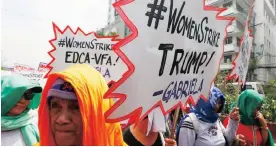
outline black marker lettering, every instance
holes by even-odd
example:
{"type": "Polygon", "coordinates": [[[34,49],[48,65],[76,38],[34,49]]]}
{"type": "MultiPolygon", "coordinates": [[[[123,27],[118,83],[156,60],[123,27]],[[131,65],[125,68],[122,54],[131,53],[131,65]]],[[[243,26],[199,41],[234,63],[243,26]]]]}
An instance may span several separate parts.
{"type": "Polygon", "coordinates": [[[169,51],[173,50],[174,46],[173,44],[160,44],[159,48],[157,49],[159,50],[163,50],[163,54],[161,63],[159,72],[159,76],[162,76],[164,71],[166,60],[168,51],[171,50],[169,51]]]}
{"type": "Polygon", "coordinates": [[[175,52],[174,58],[171,69],[170,74],[171,76],[173,74],[174,70],[175,68],[176,70],[176,76],[178,74],[179,68],[179,64],[182,59],[184,55],[184,50],[182,49],[176,49],[175,52]],[[180,59],[178,59],[178,56],[180,56],[180,59]]]}

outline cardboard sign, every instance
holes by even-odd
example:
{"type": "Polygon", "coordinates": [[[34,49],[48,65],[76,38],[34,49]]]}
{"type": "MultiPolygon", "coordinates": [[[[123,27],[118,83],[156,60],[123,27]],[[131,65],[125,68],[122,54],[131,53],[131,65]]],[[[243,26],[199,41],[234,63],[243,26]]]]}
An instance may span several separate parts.
{"type": "Polygon", "coordinates": [[[220,60],[224,51],[223,46],[224,39],[226,36],[226,26],[235,18],[226,18],[218,15],[225,9],[204,6],[204,0],[123,0],[114,4],[114,7],[126,23],[133,33],[129,36],[113,46],[114,51],[120,56],[127,65],[129,69],[120,80],[114,83],[107,93],[105,97],[119,97],[120,99],[110,110],[105,113],[108,122],[115,122],[130,118],[133,122],[137,119],[143,119],[151,110],[157,106],[161,107],[163,114],[167,113],[179,105],[185,104],[188,100],[196,102],[199,97],[207,97],[212,83],[216,75],[219,70],[220,60]]]}
{"type": "Polygon", "coordinates": [[[237,56],[232,63],[233,65],[233,66],[232,70],[227,78],[229,80],[233,78],[236,80],[236,79],[240,79],[238,81],[239,86],[241,83],[244,87],[245,86],[246,78],[248,70],[249,62],[252,50],[253,36],[251,33],[251,30],[249,30],[249,23],[253,7],[253,1],[251,1],[251,7],[250,7],[245,26],[244,34],[242,38],[241,43],[239,50],[239,52],[237,56]]]}
{"type": "Polygon", "coordinates": [[[53,59],[49,65],[51,72],[56,72],[61,71],[69,67],[74,64],[86,64],[90,65],[95,68],[101,73],[108,83],[113,80],[115,81],[118,80],[127,69],[126,65],[120,60],[119,56],[114,53],[111,47],[120,40],[115,39],[116,36],[108,37],[100,37],[96,35],[96,34],[92,32],[87,34],[83,32],[79,27],[75,32],[68,26],[62,31],[53,22],[53,27],[55,35],[55,38],[52,40],[50,42],[54,49],[48,53],[53,59]]]}

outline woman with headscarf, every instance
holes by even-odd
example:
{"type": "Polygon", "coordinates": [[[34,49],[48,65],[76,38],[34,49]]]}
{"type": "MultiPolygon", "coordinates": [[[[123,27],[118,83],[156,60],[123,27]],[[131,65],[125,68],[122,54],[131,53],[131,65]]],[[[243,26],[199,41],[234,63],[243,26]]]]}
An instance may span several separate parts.
{"type": "MultiPolygon", "coordinates": [[[[245,91],[241,93],[238,99],[238,105],[240,116],[240,121],[239,126],[237,132],[238,134],[242,134],[245,138],[245,143],[242,145],[253,146],[259,146],[261,145],[274,146],[274,143],[272,135],[267,126],[266,120],[265,120],[263,116],[260,112],[263,102],[263,100],[259,94],[254,90],[245,90],[245,91]]],[[[225,127],[228,124],[229,118],[226,118],[224,122],[225,127]]],[[[237,106],[235,102],[232,106],[232,107],[237,106]]]]}
{"type": "Polygon", "coordinates": [[[196,106],[191,108],[191,112],[183,118],[180,122],[179,128],[176,133],[177,140],[179,146],[224,146],[228,144],[232,146],[232,144],[236,138],[236,132],[238,125],[239,118],[238,111],[236,108],[231,112],[230,117],[231,117],[230,122],[226,129],[224,127],[220,121],[218,113],[220,113],[223,109],[225,101],[224,95],[222,93],[218,88],[214,87],[211,90],[207,101],[202,98],[199,99],[196,106]]]}
{"type": "Polygon", "coordinates": [[[39,136],[37,126],[37,121],[36,123],[37,117],[36,112],[30,109],[36,109],[39,105],[42,88],[37,84],[33,83],[24,77],[20,75],[14,74],[3,76],[1,78],[1,146],[31,146],[39,142],[39,136]]]}
{"type": "Polygon", "coordinates": [[[173,138],[172,140],[168,138],[164,139],[163,131],[164,133],[166,130],[165,118],[160,109],[158,108],[157,108],[152,110],[152,112],[148,114],[148,116],[141,121],[136,124],[131,125],[131,126],[124,131],[124,141],[130,146],[172,146],[176,145],[176,143],[173,138]]]}
{"type": "Polygon", "coordinates": [[[121,146],[126,145],[123,140],[122,131],[119,123],[106,123],[104,114],[113,104],[113,99],[104,99],[104,95],[108,89],[108,87],[102,75],[95,69],[88,65],[78,64],[79,65],[74,65],[63,71],[55,73],[49,74],[45,87],[42,93],[42,97],[39,112],[39,123],[40,141],[39,145],[46,146],[121,146]]]}

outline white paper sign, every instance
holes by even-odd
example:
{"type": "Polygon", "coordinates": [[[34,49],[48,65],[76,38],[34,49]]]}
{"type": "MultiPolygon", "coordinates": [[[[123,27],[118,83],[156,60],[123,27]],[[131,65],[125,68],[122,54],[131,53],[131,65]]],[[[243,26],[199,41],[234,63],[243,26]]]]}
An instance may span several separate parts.
{"type": "Polygon", "coordinates": [[[26,65],[15,63],[14,70],[14,72],[18,73],[21,72],[25,72],[34,71],[35,69],[27,65],[26,65]]]}
{"type": "Polygon", "coordinates": [[[107,82],[114,81],[118,80],[127,69],[125,64],[120,60],[119,56],[115,54],[112,50],[112,46],[119,41],[112,37],[99,37],[94,33],[90,33],[86,34],[79,28],[74,32],[69,26],[65,28],[62,32],[55,24],[53,24],[55,35],[55,39],[51,40],[52,45],[55,49],[49,52],[54,57],[52,63],[49,65],[53,67],[51,72],[55,72],[64,70],[74,64],[86,64],[90,65],[98,70],[103,76],[107,82]]]}
{"type": "Polygon", "coordinates": [[[247,73],[248,72],[249,62],[252,50],[253,37],[250,33],[249,26],[250,15],[251,17],[252,6],[248,14],[249,14],[246,21],[244,33],[239,50],[238,56],[237,57],[233,62],[233,66],[234,66],[229,76],[228,75],[228,79],[232,79],[232,78],[236,79],[239,78],[239,84],[245,85],[247,73]]]}
{"type": "Polygon", "coordinates": [[[43,79],[47,72],[42,72],[35,70],[32,70],[28,71],[24,71],[16,72],[16,73],[21,75],[27,78],[32,81],[37,82],[38,82],[42,79],[43,79]]]}
{"type": "Polygon", "coordinates": [[[128,37],[114,46],[115,52],[122,55],[122,59],[129,58],[124,60],[130,69],[108,92],[106,97],[120,97],[119,102],[105,114],[109,122],[124,120],[131,115],[141,119],[147,115],[155,106],[159,105],[162,109],[163,113],[167,113],[179,104],[184,104],[190,97],[196,102],[200,95],[207,97],[212,83],[219,69],[220,62],[223,52],[223,41],[226,36],[226,27],[230,21],[223,17],[217,17],[218,13],[224,10],[204,7],[204,0],[125,0],[114,4],[114,6],[133,33],[128,37]],[[125,94],[120,96],[118,93],[125,94]]]}

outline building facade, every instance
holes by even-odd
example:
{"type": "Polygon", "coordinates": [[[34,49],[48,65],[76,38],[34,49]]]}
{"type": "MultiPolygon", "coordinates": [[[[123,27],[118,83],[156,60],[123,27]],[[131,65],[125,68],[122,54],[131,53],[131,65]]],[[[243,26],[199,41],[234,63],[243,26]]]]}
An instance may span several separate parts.
{"type": "Polygon", "coordinates": [[[269,80],[276,79],[276,25],[276,0],[256,0],[255,3],[254,11],[256,12],[256,22],[255,43],[255,53],[256,57],[258,60],[258,67],[256,70],[257,80],[260,81],[264,82],[268,82],[269,80]]]}
{"type": "MultiPolygon", "coordinates": [[[[257,81],[266,82],[272,79],[276,79],[276,68],[272,68],[276,66],[276,26],[275,28],[276,20],[275,14],[276,12],[276,0],[255,0],[255,6],[252,15],[250,23],[250,29],[252,29],[255,36],[253,46],[253,55],[257,58],[258,64],[257,68],[254,74],[254,80],[257,81]]],[[[244,30],[245,22],[248,14],[249,4],[251,0],[206,0],[206,5],[212,5],[212,6],[228,8],[229,9],[220,14],[223,16],[231,16],[236,18],[228,28],[228,36],[225,41],[224,52],[224,56],[221,62],[220,70],[231,70],[232,66],[232,62],[236,57],[239,51],[239,48],[244,30]]],[[[107,26],[99,31],[106,35],[110,32],[116,32],[120,38],[124,38],[130,34],[130,31],[113,7],[112,4],[118,0],[109,0],[109,5],[108,22],[107,26]]]]}
{"type": "Polygon", "coordinates": [[[115,33],[120,36],[119,37],[119,38],[123,38],[130,34],[130,30],[129,29],[125,24],[124,22],[115,10],[112,4],[119,0],[109,0],[109,7],[108,18],[108,22],[107,26],[97,31],[97,32],[102,34],[107,35],[111,32],[115,33]]]}
{"type": "Polygon", "coordinates": [[[224,51],[224,55],[222,60],[221,61],[221,67],[220,65],[221,70],[231,70],[232,66],[232,62],[236,57],[239,51],[239,48],[243,34],[244,30],[245,22],[248,14],[249,4],[249,0],[207,0],[205,5],[211,5],[217,7],[224,8],[228,8],[227,10],[222,13],[221,12],[221,16],[229,16],[237,18],[229,25],[227,29],[228,35],[225,41],[224,51]]]}

